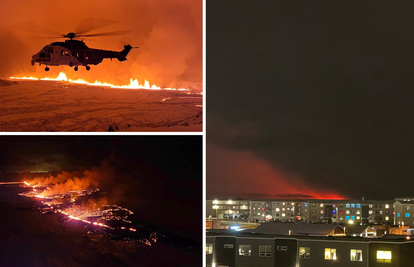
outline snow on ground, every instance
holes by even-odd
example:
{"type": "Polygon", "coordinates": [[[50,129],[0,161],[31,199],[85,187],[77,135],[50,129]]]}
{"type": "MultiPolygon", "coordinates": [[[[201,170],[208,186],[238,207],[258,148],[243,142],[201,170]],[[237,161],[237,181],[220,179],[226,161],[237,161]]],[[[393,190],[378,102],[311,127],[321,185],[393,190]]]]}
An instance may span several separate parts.
{"type": "Polygon", "coordinates": [[[134,132],[202,132],[202,96],[196,92],[132,89],[119,89],[51,81],[13,81],[1,80],[0,87],[0,132],[91,132],[123,131],[134,132]]]}

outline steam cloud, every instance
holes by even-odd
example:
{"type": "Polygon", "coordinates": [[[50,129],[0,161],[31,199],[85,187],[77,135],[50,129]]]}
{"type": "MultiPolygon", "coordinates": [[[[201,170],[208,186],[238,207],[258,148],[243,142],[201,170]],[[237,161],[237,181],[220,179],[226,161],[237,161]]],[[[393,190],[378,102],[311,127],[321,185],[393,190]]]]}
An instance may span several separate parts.
{"type": "Polygon", "coordinates": [[[127,62],[104,60],[99,66],[92,66],[90,73],[84,70],[75,72],[69,67],[52,67],[49,76],[57,76],[60,71],[64,71],[72,79],[84,79],[90,81],[97,80],[120,84],[128,84],[130,78],[137,79],[142,82],[146,79],[152,84],[156,84],[160,86],[172,86],[184,82],[201,83],[202,75],[202,0],[173,0],[169,1],[153,0],[136,1],[130,0],[117,1],[113,0],[102,2],[97,0],[87,1],[74,0],[70,2],[54,2],[49,0],[31,1],[16,0],[2,3],[0,30],[0,56],[2,60],[0,67],[0,77],[6,78],[12,76],[27,75],[44,76],[44,66],[30,66],[31,55],[36,53],[45,45],[55,41],[63,41],[58,38],[45,39],[29,37],[45,36],[41,34],[16,31],[13,26],[27,21],[31,21],[63,34],[75,31],[80,22],[86,18],[104,18],[120,22],[100,29],[95,32],[108,32],[132,28],[132,32],[123,36],[111,36],[91,38],[84,40],[88,47],[120,51],[126,43],[141,47],[130,52],[127,62]]]}

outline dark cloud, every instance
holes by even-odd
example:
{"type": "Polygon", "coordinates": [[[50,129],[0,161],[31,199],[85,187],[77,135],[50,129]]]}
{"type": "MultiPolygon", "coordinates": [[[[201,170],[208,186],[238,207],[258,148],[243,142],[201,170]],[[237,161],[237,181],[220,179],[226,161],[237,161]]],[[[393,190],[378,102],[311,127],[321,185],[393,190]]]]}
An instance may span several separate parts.
{"type": "MultiPolygon", "coordinates": [[[[246,1],[213,1],[207,5],[208,27],[207,53],[208,57],[207,72],[208,95],[207,142],[238,154],[248,151],[265,162],[273,169],[297,175],[306,186],[327,192],[335,192],[348,197],[392,198],[401,195],[411,195],[409,188],[414,187],[412,160],[414,127],[410,122],[414,112],[413,71],[414,39],[410,29],[414,19],[406,7],[414,4],[398,5],[368,1],[360,2],[319,2],[262,1],[258,4],[246,1]],[[397,178],[406,190],[388,185],[397,178]],[[229,129],[230,134],[225,133],[220,139],[220,133],[229,129]],[[235,127],[238,133],[233,135],[235,127]]],[[[214,161],[214,154],[208,153],[207,162],[214,161]]],[[[229,178],[229,184],[238,182],[238,178],[229,178]]]]}

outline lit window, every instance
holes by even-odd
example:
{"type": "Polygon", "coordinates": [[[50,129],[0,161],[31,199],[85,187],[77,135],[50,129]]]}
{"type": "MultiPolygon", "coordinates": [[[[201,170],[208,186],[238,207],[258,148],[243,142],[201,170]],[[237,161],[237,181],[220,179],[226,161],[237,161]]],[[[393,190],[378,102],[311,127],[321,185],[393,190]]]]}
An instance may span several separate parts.
{"type": "Polygon", "coordinates": [[[285,205],[285,203],[282,203],[282,205],[285,205]]]}
{"type": "Polygon", "coordinates": [[[389,208],[389,204],[386,204],[385,207],[386,208],[388,209],[389,208]]]}
{"type": "Polygon", "coordinates": [[[324,204],[320,204],[320,207],[323,207],[324,204]]]}
{"type": "Polygon", "coordinates": [[[346,216],[346,220],[349,220],[350,218],[350,216],[346,216]]]}
{"type": "Polygon", "coordinates": [[[371,210],[369,210],[369,214],[373,214],[373,211],[371,210]]]}
{"type": "Polygon", "coordinates": [[[323,214],[325,212],[322,210],[320,210],[320,213],[323,214]]]}
{"type": "Polygon", "coordinates": [[[287,211],[290,211],[290,208],[287,208],[287,211]]]}
{"type": "Polygon", "coordinates": [[[296,205],[294,204],[296,203],[291,203],[292,206],[296,205]]]}
{"type": "Polygon", "coordinates": [[[351,204],[351,208],[355,208],[355,204],[351,204]]]}
{"type": "Polygon", "coordinates": [[[269,245],[270,246],[264,245],[260,245],[259,248],[259,256],[262,257],[271,257],[271,246],[269,245]]]}
{"type": "Polygon", "coordinates": [[[213,244],[209,243],[207,243],[206,246],[206,254],[213,254],[213,244]]]}
{"type": "Polygon", "coordinates": [[[346,208],[349,208],[350,206],[350,204],[346,204],[346,208]]]}
{"type": "Polygon", "coordinates": [[[282,207],[282,211],[285,211],[287,209],[283,208],[282,207]]]}
{"type": "Polygon", "coordinates": [[[282,213],[282,217],[285,217],[287,215],[284,213],[282,213]]]}
{"type": "Polygon", "coordinates": [[[383,214],[383,212],[384,211],[380,210],[380,214],[383,214]]]}
{"type": "Polygon", "coordinates": [[[325,248],[325,260],[337,260],[336,253],[336,249],[334,248],[325,248]]]}
{"type": "Polygon", "coordinates": [[[259,217],[261,214],[262,213],[258,213],[259,217]]]}
{"type": "Polygon", "coordinates": [[[385,219],[386,220],[388,221],[389,220],[389,216],[386,216],[385,219]]]}
{"type": "Polygon", "coordinates": [[[350,260],[353,261],[363,261],[362,256],[362,250],[351,249],[350,254],[350,260]]]}
{"type": "Polygon", "coordinates": [[[356,214],[361,214],[360,210],[357,210],[356,214]]]}
{"type": "Polygon", "coordinates": [[[359,208],[362,206],[360,204],[356,204],[356,207],[359,208]]]}
{"type": "Polygon", "coordinates": [[[397,213],[397,217],[400,217],[400,213],[397,213]]]}
{"type": "Polygon", "coordinates": [[[355,220],[355,216],[351,216],[351,220],[355,220]]]}
{"type": "Polygon", "coordinates": [[[410,217],[410,213],[405,213],[405,217],[410,217]]]}
{"type": "Polygon", "coordinates": [[[348,210],[346,210],[346,214],[350,214],[350,211],[348,210]]]}
{"type": "Polygon", "coordinates": [[[392,252],[390,251],[384,251],[378,250],[377,253],[377,262],[380,262],[391,263],[392,256],[392,252]]]}
{"type": "Polygon", "coordinates": [[[276,211],[280,211],[280,209],[278,208],[276,208],[276,211]]]}
{"type": "Polygon", "coordinates": [[[233,203],[230,199],[227,203],[228,204],[232,204],[233,203]]]}
{"type": "Polygon", "coordinates": [[[299,258],[306,259],[310,259],[310,247],[300,247],[299,250],[299,258]]]}
{"type": "Polygon", "coordinates": [[[214,199],[213,204],[218,204],[219,203],[216,199],[215,201],[214,199]]]}
{"type": "Polygon", "coordinates": [[[239,255],[244,256],[251,256],[251,245],[239,245],[239,255]]]}
{"type": "Polygon", "coordinates": [[[356,219],[359,220],[360,218],[360,216],[357,216],[356,219]]]}
{"type": "Polygon", "coordinates": [[[308,205],[308,203],[305,203],[305,207],[309,206],[308,205]]]}
{"type": "Polygon", "coordinates": [[[340,220],[343,220],[343,217],[340,217],[340,220]]]}

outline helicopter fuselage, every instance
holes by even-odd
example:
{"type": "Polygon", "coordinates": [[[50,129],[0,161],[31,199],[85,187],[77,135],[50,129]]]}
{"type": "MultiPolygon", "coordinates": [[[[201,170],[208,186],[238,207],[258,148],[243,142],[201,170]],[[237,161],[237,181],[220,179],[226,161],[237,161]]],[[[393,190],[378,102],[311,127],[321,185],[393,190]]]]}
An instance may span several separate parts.
{"type": "Polygon", "coordinates": [[[78,66],[85,66],[88,71],[91,68],[87,65],[96,65],[102,62],[103,58],[116,58],[120,61],[125,61],[128,54],[132,47],[129,45],[125,45],[122,51],[117,51],[94,49],[88,48],[84,42],[76,40],[67,40],[64,42],[55,42],[45,46],[36,54],[32,56],[31,64],[35,66],[35,63],[46,65],[45,71],[49,70],[48,66],[52,66],[67,65],[71,67],[74,66],[76,71],[78,70],[78,66]]]}

